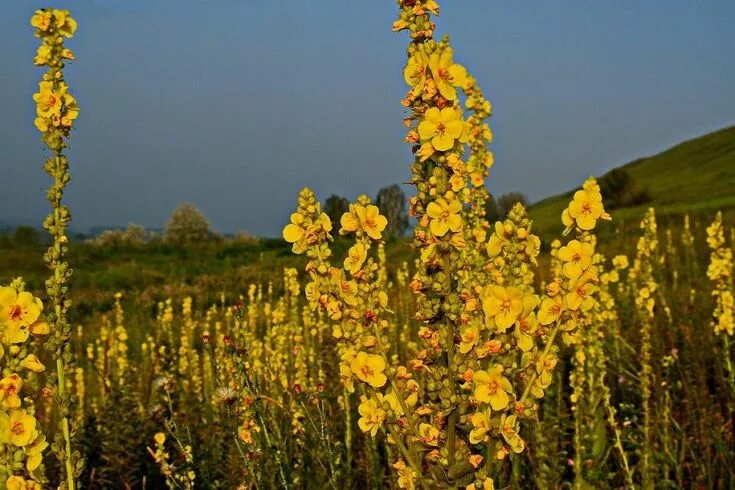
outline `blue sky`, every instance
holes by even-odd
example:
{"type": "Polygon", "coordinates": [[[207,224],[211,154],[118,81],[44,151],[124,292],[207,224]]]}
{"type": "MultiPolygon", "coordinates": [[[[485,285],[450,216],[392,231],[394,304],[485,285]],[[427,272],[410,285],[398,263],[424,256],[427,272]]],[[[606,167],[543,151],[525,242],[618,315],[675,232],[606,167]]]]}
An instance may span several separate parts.
{"type": "MultiPolygon", "coordinates": [[[[404,143],[400,100],[406,90],[401,76],[407,37],[389,30],[397,8],[392,0],[89,0],[47,1],[3,0],[0,9],[0,108],[0,171],[4,177],[0,200],[0,222],[39,223],[46,209],[43,192],[49,181],[41,168],[43,150],[33,126],[32,94],[41,72],[31,62],[37,43],[27,22],[35,6],[69,7],[79,22],[79,33],[69,44],[79,59],[68,68],[67,79],[82,107],[70,153],[73,177],[68,194],[76,229],[133,222],[159,228],[177,205],[188,200],[198,206],[220,231],[247,230],[258,235],[277,235],[294,206],[299,188],[309,185],[323,199],[333,192],[351,198],[409,178],[410,150],[404,143]]],[[[699,134],[735,123],[735,1],[662,0],[599,2],[576,0],[512,1],[464,0],[443,3],[438,32],[450,34],[457,56],[477,77],[494,106],[495,164],[488,184],[492,192],[521,191],[534,200],[577,186],[584,178],[699,134]]]]}

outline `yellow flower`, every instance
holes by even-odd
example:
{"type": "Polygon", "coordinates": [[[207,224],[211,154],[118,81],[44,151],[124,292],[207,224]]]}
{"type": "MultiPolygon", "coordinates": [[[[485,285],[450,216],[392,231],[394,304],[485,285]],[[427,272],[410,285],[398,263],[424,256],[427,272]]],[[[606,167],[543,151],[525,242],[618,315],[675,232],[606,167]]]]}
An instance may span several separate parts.
{"type": "Polygon", "coordinates": [[[533,347],[534,343],[532,335],[537,331],[538,321],[534,311],[540,302],[536,295],[526,295],[523,300],[523,310],[516,324],[515,335],[516,335],[518,347],[524,352],[528,351],[533,347]]]}
{"type": "Polygon", "coordinates": [[[362,208],[362,206],[354,204],[350,204],[348,212],[344,213],[340,220],[341,228],[340,233],[344,234],[352,232],[356,232],[360,227],[360,222],[357,213],[357,207],[362,208]]]}
{"type": "Polygon", "coordinates": [[[358,411],[361,417],[358,421],[358,425],[363,432],[368,432],[374,437],[384,421],[385,416],[385,412],[374,399],[366,399],[358,406],[358,411]]]}
{"type": "Polygon", "coordinates": [[[430,424],[426,423],[421,423],[419,426],[419,435],[424,443],[431,446],[438,446],[439,442],[440,430],[436,427],[430,424]]]}
{"type": "Polygon", "coordinates": [[[41,31],[48,31],[51,24],[52,16],[52,12],[48,10],[36,10],[34,14],[31,18],[31,25],[41,31]]]}
{"type": "Polygon", "coordinates": [[[41,484],[33,480],[26,480],[20,476],[14,475],[15,476],[10,476],[6,482],[6,490],[41,490],[42,488],[41,484]]]}
{"type": "Polygon", "coordinates": [[[598,289],[588,281],[588,277],[583,277],[573,280],[570,284],[570,292],[565,295],[565,303],[567,307],[572,310],[578,310],[587,311],[594,306],[594,300],[591,295],[598,289]]]}
{"type": "Polygon", "coordinates": [[[558,252],[558,257],[564,262],[563,271],[566,276],[571,279],[576,279],[586,270],[591,266],[594,249],[592,244],[587,242],[583,243],[577,240],[572,240],[565,246],[560,248],[558,252]]]}
{"type": "Polygon", "coordinates": [[[13,410],[10,414],[0,413],[0,441],[12,444],[19,447],[25,446],[34,440],[37,434],[35,418],[24,410],[21,409],[17,410],[13,410]]]}
{"type": "Polygon", "coordinates": [[[50,327],[47,322],[42,320],[38,320],[32,324],[29,328],[30,333],[34,335],[47,335],[50,331],[50,327]]]}
{"type": "Polygon", "coordinates": [[[490,429],[490,414],[486,411],[482,411],[480,412],[476,412],[471,415],[470,419],[474,427],[470,432],[469,439],[472,444],[477,444],[484,441],[490,429]]]}
{"type": "Polygon", "coordinates": [[[493,410],[498,411],[507,407],[510,401],[508,393],[512,393],[512,386],[509,380],[502,375],[504,368],[500,365],[495,365],[486,371],[482,370],[475,372],[473,379],[475,385],[474,394],[475,398],[480,402],[489,403],[493,410]]]}
{"type": "Polygon", "coordinates": [[[629,265],[629,263],[628,259],[626,255],[617,255],[612,259],[612,263],[615,268],[618,269],[627,269],[629,265]]]}
{"type": "Polygon", "coordinates": [[[464,85],[467,78],[467,74],[466,69],[462,66],[453,62],[453,50],[448,47],[444,47],[431,55],[429,62],[430,69],[437,88],[442,96],[448,100],[457,100],[457,92],[455,87],[459,87],[464,85]]]}
{"type": "Polygon", "coordinates": [[[415,487],[416,474],[408,467],[403,460],[399,460],[393,464],[393,468],[397,470],[398,476],[398,481],[397,481],[399,488],[409,490],[413,490],[415,487]]]}
{"type": "Polygon", "coordinates": [[[70,38],[73,36],[77,29],[77,24],[76,20],[71,17],[68,10],[54,10],[53,13],[56,20],[56,25],[59,32],[61,34],[65,37],[70,38]]]}
{"type": "Polygon", "coordinates": [[[166,437],[164,433],[160,432],[159,432],[154,435],[154,440],[158,446],[162,446],[165,442],[166,441],[166,437]]]}
{"type": "Polygon", "coordinates": [[[382,236],[382,232],[387,225],[387,218],[381,215],[377,206],[373,205],[364,206],[357,204],[351,204],[348,212],[344,213],[340,220],[341,226],[340,234],[344,234],[361,230],[371,238],[378,241],[382,236]]]}
{"type": "Polygon", "coordinates": [[[359,206],[357,212],[362,229],[368,236],[374,240],[381,240],[382,232],[387,225],[387,219],[385,216],[381,215],[378,207],[374,205],[369,205],[366,207],[359,206]]]}
{"type": "Polygon", "coordinates": [[[543,325],[548,325],[558,320],[564,309],[563,301],[558,297],[546,298],[542,301],[538,314],[538,320],[543,325]]]}
{"type": "Polygon", "coordinates": [[[29,472],[35,471],[40,465],[42,461],[42,453],[49,445],[44,435],[40,435],[33,443],[25,448],[25,452],[27,456],[26,467],[29,472]]]}
{"type": "Polygon", "coordinates": [[[569,219],[574,220],[579,228],[583,230],[591,230],[595,227],[597,219],[609,219],[609,215],[605,213],[602,201],[602,196],[598,191],[582,189],[576,192],[572,201],[567,209],[568,217],[567,224],[569,219]]]}
{"type": "Polygon", "coordinates": [[[4,408],[19,408],[21,404],[19,393],[22,387],[23,383],[22,379],[16,374],[14,373],[3,378],[0,382],[0,402],[4,408]]]}
{"type": "Polygon", "coordinates": [[[378,355],[368,354],[364,352],[359,352],[351,362],[350,367],[351,371],[362,381],[367,383],[376,388],[385,385],[387,378],[383,372],[386,367],[385,359],[378,355]]]}
{"type": "Polygon", "coordinates": [[[304,226],[305,217],[298,213],[293,213],[290,218],[290,223],[285,226],[282,233],[283,238],[289,243],[293,244],[292,249],[294,253],[302,253],[305,251],[308,244],[303,240],[306,235],[306,230],[304,226]]]}
{"type": "Polygon", "coordinates": [[[77,102],[75,98],[69,94],[65,92],[61,96],[64,108],[64,112],[60,120],[60,124],[65,127],[71,127],[73,122],[78,116],[79,112],[79,108],[77,102]]]}
{"type": "Polygon", "coordinates": [[[340,294],[340,298],[347,304],[351,306],[356,306],[358,303],[358,287],[356,281],[349,281],[342,278],[337,281],[337,286],[340,294]]]}
{"type": "Polygon", "coordinates": [[[490,237],[487,244],[486,249],[489,257],[494,257],[501,253],[502,248],[507,242],[504,224],[497,220],[494,224],[494,233],[490,237]]]}
{"type": "Polygon", "coordinates": [[[34,59],[34,65],[40,66],[48,63],[51,52],[51,48],[46,44],[42,44],[38,47],[36,55],[34,59]]]}
{"type": "Polygon", "coordinates": [[[43,81],[39,83],[39,91],[32,96],[37,105],[37,113],[39,117],[46,118],[50,118],[53,116],[59,116],[62,104],[62,94],[58,93],[54,90],[52,82],[43,81]]]}
{"type": "Polygon", "coordinates": [[[445,151],[449,150],[454,146],[455,140],[459,139],[463,131],[464,125],[461,119],[461,114],[459,110],[452,108],[445,108],[440,110],[435,107],[431,107],[426,112],[422,121],[418,124],[418,131],[422,142],[430,141],[434,149],[438,151],[445,151]]]}
{"type": "Polygon", "coordinates": [[[430,229],[433,234],[438,237],[444,236],[448,231],[457,232],[462,229],[463,223],[460,213],[462,208],[461,203],[457,199],[453,197],[448,201],[443,198],[439,198],[429,203],[426,210],[427,214],[431,219],[430,225],[430,229]]]}
{"type": "Polygon", "coordinates": [[[31,371],[36,372],[43,372],[45,369],[44,365],[40,362],[35,354],[30,354],[21,361],[20,366],[31,371]]]}
{"type": "Polygon", "coordinates": [[[344,261],[344,268],[349,271],[353,275],[359,271],[367,258],[367,249],[363,243],[357,243],[350,248],[344,261]]]}
{"type": "Polygon", "coordinates": [[[426,77],[429,64],[429,59],[425,52],[423,46],[419,45],[413,55],[410,57],[404,70],[404,78],[407,84],[412,87],[411,91],[412,97],[418,97],[421,93],[426,82],[426,77]]]}
{"type": "Polygon", "coordinates": [[[34,323],[39,317],[42,309],[42,305],[39,299],[33,297],[32,293],[26,292],[17,293],[15,289],[11,287],[0,287],[0,324],[4,323],[10,329],[21,327],[26,327],[34,323]]]}
{"type": "Polygon", "coordinates": [[[493,285],[488,285],[483,289],[482,296],[482,304],[486,319],[489,323],[493,319],[498,330],[504,331],[515,323],[516,320],[523,310],[523,294],[521,290],[515,287],[505,287],[493,285]]]}
{"type": "Polygon", "coordinates": [[[518,424],[516,415],[511,415],[503,414],[500,424],[500,431],[503,438],[510,447],[513,452],[518,453],[522,452],[526,445],[519,435],[517,426],[518,424]]]}
{"type": "Polygon", "coordinates": [[[459,348],[460,353],[465,354],[469,352],[478,342],[480,333],[479,327],[475,324],[463,326],[460,332],[460,336],[461,340],[459,348]]]}

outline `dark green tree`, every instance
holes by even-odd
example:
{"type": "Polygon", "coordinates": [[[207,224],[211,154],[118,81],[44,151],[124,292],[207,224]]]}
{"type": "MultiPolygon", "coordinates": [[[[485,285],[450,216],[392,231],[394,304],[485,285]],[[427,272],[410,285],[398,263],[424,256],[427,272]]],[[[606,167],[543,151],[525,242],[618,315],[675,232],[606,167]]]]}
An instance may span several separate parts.
{"type": "Polygon", "coordinates": [[[325,200],[323,211],[330,219],[335,230],[339,230],[339,226],[340,220],[343,214],[349,210],[349,201],[344,197],[333,194],[325,200]]]}
{"type": "Polygon", "coordinates": [[[527,197],[523,194],[519,192],[511,192],[503,194],[499,197],[497,201],[498,211],[501,218],[505,218],[509,212],[516,203],[520,203],[524,205],[524,206],[528,206],[528,201],[527,197]]]}
{"type": "Polygon", "coordinates": [[[13,235],[13,239],[14,243],[20,246],[26,247],[33,247],[37,246],[41,243],[41,239],[38,230],[32,227],[28,226],[20,226],[15,229],[13,235]]]}
{"type": "Polygon", "coordinates": [[[493,195],[489,194],[488,195],[485,205],[485,217],[488,223],[492,225],[501,218],[499,209],[497,201],[493,195]]]}
{"type": "Polygon", "coordinates": [[[178,245],[201,243],[209,240],[213,238],[213,234],[210,224],[206,218],[193,204],[185,203],[175,210],[166,225],[165,233],[164,237],[166,242],[178,245]]]}
{"type": "Polygon", "coordinates": [[[408,221],[407,202],[406,197],[399,185],[395,184],[379,190],[375,202],[381,213],[387,218],[388,222],[384,235],[388,238],[394,238],[402,236],[408,228],[408,221]]]}
{"type": "Polygon", "coordinates": [[[647,189],[640,187],[632,176],[624,169],[620,168],[616,168],[607,173],[598,180],[606,209],[613,209],[627,207],[631,207],[643,204],[651,199],[647,189]]]}

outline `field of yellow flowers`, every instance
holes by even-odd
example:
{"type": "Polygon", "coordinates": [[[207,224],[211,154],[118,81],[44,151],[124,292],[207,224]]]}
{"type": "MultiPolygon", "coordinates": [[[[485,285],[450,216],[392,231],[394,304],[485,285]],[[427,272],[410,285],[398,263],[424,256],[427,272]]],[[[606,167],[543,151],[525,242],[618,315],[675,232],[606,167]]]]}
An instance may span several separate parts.
{"type": "Polygon", "coordinates": [[[1,287],[0,480],[6,489],[77,488],[460,488],[469,490],[511,488],[734,488],[735,480],[735,370],[731,340],[734,332],[733,227],[719,212],[709,223],[686,218],[674,228],[659,229],[654,208],[646,213],[632,247],[627,240],[599,244],[594,231],[600,222],[615,219],[605,211],[599,185],[590,177],[573,196],[560,218],[561,236],[537,237],[526,209],[518,203],[502,221],[489,223],[485,220],[486,181],[492,162],[491,106],[470,71],[455,62],[450,40],[433,38],[438,7],[434,0],[398,0],[399,14],[392,30],[407,34],[405,142],[413,157],[411,168],[414,260],[389,263],[383,236],[388,221],[366,195],[359,197],[337,223],[332,223],[309,188],[302,191],[282,236],[304,260],[303,270],[288,267],[239,291],[215,291],[222,299],[212,304],[181,294],[126,310],[126,297],[115,293],[112,310],[93,313],[81,324],[71,324],[69,245],[66,230],[72,213],[62,202],[71,169],[65,153],[79,108],[64,77],[64,65],[75,57],[65,44],[78,27],[67,10],[38,10],[30,22],[40,43],[34,62],[45,70],[35,95],[37,126],[50,155],[43,166],[53,181],[47,195],[52,210],[43,224],[53,240],[43,259],[49,270],[44,291],[27,291],[21,278],[1,287]],[[335,252],[335,242],[349,243],[345,254],[335,252]]]}

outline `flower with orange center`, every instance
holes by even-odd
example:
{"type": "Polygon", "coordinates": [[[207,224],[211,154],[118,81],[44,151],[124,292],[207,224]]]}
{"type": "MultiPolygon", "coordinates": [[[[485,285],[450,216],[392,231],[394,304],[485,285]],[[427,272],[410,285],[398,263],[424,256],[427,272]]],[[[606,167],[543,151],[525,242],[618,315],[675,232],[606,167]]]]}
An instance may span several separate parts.
{"type": "Polygon", "coordinates": [[[38,298],[34,298],[32,294],[28,292],[17,292],[13,287],[0,287],[0,324],[5,323],[8,329],[16,329],[20,327],[26,327],[31,325],[39,318],[42,308],[42,303],[38,298]]]}
{"type": "Polygon", "coordinates": [[[37,113],[39,117],[47,119],[60,114],[62,103],[62,94],[55,91],[52,82],[44,81],[39,83],[39,91],[32,96],[37,105],[37,113]]]}
{"type": "Polygon", "coordinates": [[[578,310],[587,311],[594,306],[594,299],[592,295],[598,288],[591,283],[590,283],[585,276],[570,282],[570,292],[565,295],[565,305],[571,310],[578,310]]]}
{"type": "Polygon", "coordinates": [[[358,411],[361,417],[358,421],[358,425],[363,432],[369,433],[374,437],[382,425],[386,413],[374,399],[366,399],[358,406],[358,411]]]}
{"type": "Polygon", "coordinates": [[[453,62],[453,50],[449,47],[442,47],[431,55],[429,60],[429,64],[434,82],[441,95],[448,100],[457,100],[457,93],[455,87],[460,87],[465,84],[467,77],[467,70],[461,65],[453,62]]]}
{"type": "Polygon", "coordinates": [[[509,380],[503,374],[503,367],[500,365],[495,365],[486,371],[482,370],[475,372],[473,379],[475,385],[474,392],[475,398],[480,402],[489,403],[493,410],[497,411],[502,410],[508,406],[510,402],[510,398],[509,393],[512,393],[513,388],[509,380]]]}
{"type": "Polygon", "coordinates": [[[487,285],[482,292],[482,299],[483,309],[487,321],[490,325],[494,322],[496,328],[500,331],[505,331],[516,322],[517,318],[523,311],[523,293],[519,288],[511,286],[505,287],[494,285],[487,285]]]}
{"type": "Polygon", "coordinates": [[[367,257],[367,249],[363,243],[357,243],[350,248],[344,261],[344,268],[354,275],[361,269],[367,257]]]}
{"type": "Polygon", "coordinates": [[[500,432],[503,438],[510,447],[513,452],[518,453],[522,452],[525,447],[525,443],[518,434],[518,424],[516,415],[512,415],[502,414],[500,425],[500,432]]]}
{"type": "Polygon", "coordinates": [[[351,362],[350,369],[355,376],[362,381],[376,388],[384,386],[387,381],[387,377],[383,372],[386,367],[385,360],[379,355],[370,354],[363,352],[359,352],[351,362]]]}
{"type": "Polygon", "coordinates": [[[412,87],[411,92],[411,97],[417,97],[421,95],[427,78],[427,74],[429,67],[429,59],[422,45],[418,45],[412,56],[410,57],[404,70],[404,78],[407,84],[412,87]]]}
{"type": "Polygon", "coordinates": [[[30,444],[35,438],[37,434],[36,427],[36,421],[34,417],[24,410],[23,409],[13,410],[10,414],[0,413],[0,441],[20,447],[30,444]]]}
{"type": "Polygon", "coordinates": [[[23,382],[20,376],[14,373],[3,378],[0,382],[0,402],[4,408],[20,408],[21,402],[19,395],[23,382]]]}
{"type": "Polygon", "coordinates": [[[543,325],[548,325],[558,320],[564,309],[564,304],[562,299],[557,296],[545,298],[541,303],[538,314],[538,320],[543,325]]]}
{"type": "Polygon", "coordinates": [[[429,203],[426,210],[427,214],[431,219],[430,224],[430,229],[433,234],[438,237],[444,236],[448,231],[457,232],[462,229],[463,223],[460,212],[462,207],[459,201],[452,194],[450,199],[439,198],[429,203]]]}
{"type": "Polygon", "coordinates": [[[577,240],[572,240],[567,245],[560,248],[558,252],[558,257],[564,262],[563,267],[563,271],[566,276],[571,279],[577,279],[583,272],[589,268],[592,262],[592,257],[594,249],[591,243],[585,242],[583,243],[577,240]]]}
{"type": "Polygon", "coordinates": [[[34,28],[38,29],[43,32],[48,31],[51,25],[52,19],[52,11],[43,9],[45,10],[36,10],[34,14],[31,18],[31,24],[34,28]]]}
{"type": "Polygon", "coordinates": [[[470,420],[474,427],[470,432],[469,439],[471,444],[477,444],[485,441],[490,430],[490,416],[489,411],[480,411],[471,415],[470,420]]]}
{"type": "Polygon", "coordinates": [[[362,229],[368,236],[374,240],[380,240],[382,236],[382,232],[387,225],[387,219],[385,216],[381,215],[378,207],[374,205],[369,205],[358,210],[358,216],[360,220],[360,224],[362,229]]]}
{"type": "Polygon", "coordinates": [[[374,205],[369,205],[365,206],[358,204],[351,204],[348,212],[344,213],[340,220],[341,226],[340,234],[346,234],[352,232],[362,231],[367,235],[374,240],[380,240],[382,236],[382,232],[387,225],[387,218],[380,214],[379,208],[374,205]]]}
{"type": "Polygon", "coordinates": [[[533,335],[537,331],[538,321],[534,310],[535,310],[539,303],[539,298],[535,295],[526,295],[523,300],[523,310],[516,323],[515,333],[518,347],[524,352],[528,351],[534,346],[533,335]]]}
{"type": "Polygon", "coordinates": [[[419,434],[424,444],[431,446],[438,446],[439,444],[440,430],[436,427],[430,424],[426,423],[421,423],[419,426],[419,434]]]}
{"type": "Polygon", "coordinates": [[[562,220],[565,226],[570,226],[575,222],[580,229],[588,231],[594,228],[598,219],[603,219],[607,220],[611,219],[609,214],[605,212],[599,187],[593,179],[589,179],[579,191],[575,192],[573,199],[568,208],[563,211],[562,220]]]}
{"type": "Polygon", "coordinates": [[[461,330],[460,335],[461,341],[459,347],[460,353],[465,354],[469,352],[478,342],[480,334],[478,325],[474,324],[464,326],[461,330]]]}
{"type": "Polygon", "coordinates": [[[424,113],[424,119],[418,124],[418,131],[422,142],[430,142],[433,148],[437,151],[446,151],[451,149],[462,134],[464,127],[461,117],[461,113],[458,109],[448,107],[440,110],[438,107],[431,107],[424,113]]]}

